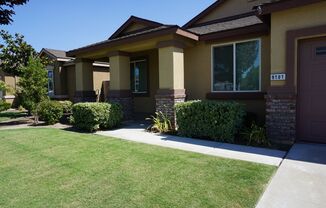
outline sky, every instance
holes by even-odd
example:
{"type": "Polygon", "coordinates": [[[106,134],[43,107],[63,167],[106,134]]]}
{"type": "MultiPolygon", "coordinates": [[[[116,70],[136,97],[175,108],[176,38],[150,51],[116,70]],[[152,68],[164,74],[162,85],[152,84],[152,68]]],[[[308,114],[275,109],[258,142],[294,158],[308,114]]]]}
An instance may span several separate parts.
{"type": "Polygon", "coordinates": [[[11,25],[7,26],[0,25],[0,29],[6,30],[13,34],[19,33],[24,35],[26,41],[39,51],[43,48],[47,48],[63,50],[70,50],[107,39],[113,33],[132,15],[166,24],[175,24],[182,26],[196,15],[213,3],[216,0],[31,0],[26,4],[15,8],[16,15],[13,17],[14,21],[11,25]]]}

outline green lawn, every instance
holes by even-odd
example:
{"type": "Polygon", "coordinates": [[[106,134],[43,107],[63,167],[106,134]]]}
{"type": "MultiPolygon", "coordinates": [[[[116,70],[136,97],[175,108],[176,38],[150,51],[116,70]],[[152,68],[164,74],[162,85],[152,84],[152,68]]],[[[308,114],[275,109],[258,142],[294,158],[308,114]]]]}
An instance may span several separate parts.
{"type": "Polygon", "coordinates": [[[134,207],[254,207],[270,178],[275,171],[276,167],[214,157],[120,140],[111,138],[87,134],[76,133],[53,129],[23,129],[18,130],[0,130],[0,207],[119,207],[123,208],[134,207]]]}
{"type": "Polygon", "coordinates": [[[0,112],[0,122],[2,122],[9,121],[9,120],[18,118],[23,117],[27,115],[25,112],[10,112],[6,111],[4,112],[0,112]]]}

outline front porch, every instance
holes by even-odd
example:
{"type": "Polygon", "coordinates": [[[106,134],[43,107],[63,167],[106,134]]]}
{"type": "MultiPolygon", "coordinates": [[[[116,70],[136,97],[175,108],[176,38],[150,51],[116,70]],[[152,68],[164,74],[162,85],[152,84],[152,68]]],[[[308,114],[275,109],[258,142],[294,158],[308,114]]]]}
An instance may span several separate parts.
{"type": "Polygon", "coordinates": [[[93,93],[90,89],[91,84],[90,81],[91,75],[89,72],[91,63],[95,61],[104,61],[110,63],[110,82],[109,101],[121,104],[123,108],[125,120],[128,120],[141,117],[145,118],[157,111],[161,111],[168,115],[173,122],[175,118],[174,105],[178,102],[184,102],[186,98],[186,91],[184,85],[184,48],[193,46],[194,42],[192,34],[188,34],[191,38],[181,37],[185,35],[176,34],[179,29],[174,29],[171,34],[158,34],[149,39],[143,40],[131,39],[120,44],[115,44],[112,47],[112,41],[108,41],[107,45],[100,48],[92,47],[87,51],[82,48],[80,53],[73,53],[76,57],[76,94],[77,100],[81,101],[88,100],[87,97],[93,93]]]}

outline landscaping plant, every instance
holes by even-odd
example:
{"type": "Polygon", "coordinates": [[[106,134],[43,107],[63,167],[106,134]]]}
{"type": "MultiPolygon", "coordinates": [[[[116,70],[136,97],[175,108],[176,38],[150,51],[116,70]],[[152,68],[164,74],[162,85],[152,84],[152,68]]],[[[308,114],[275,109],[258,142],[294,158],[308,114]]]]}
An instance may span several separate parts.
{"type": "Polygon", "coordinates": [[[121,106],[117,104],[101,103],[79,103],[74,105],[73,104],[71,122],[76,128],[87,131],[92,132],[96,131],[100,129],[109,129],[117,126],[121,123],[123,116],[122,110],[121,106]]]}
{"type": "Polygon", "coordinates": [[[11,105],[10,103],[5,102],[5,101],[0,99],[0,112],[5,111],[9,109],[10,109],[11,105]]]}
{"type": "Polygon", "coordinates": [[[176,117],[178,128],[178,134],[182,136],[191,137],[210,139],[218,141],[228,142],[233,143],[235,136],[239,131],[242,125],[245,112],[243,107],[241,104],[234,102],[226,102],[204,101],[188,101],[190,102],[178,103],[176,106],[176,117]]]}
{"type": "Polygon", "coordinates": [[[150,118],[148,119],[152,120],[153,124],[149,127],[149,130],[156,133],[158,132],[161,133],[168,133],[172,131],[173,131],[173,127],[171,122],[169,118],[164,113],[160,111],[161,112],[155,112],[155,116],[153,116],[150,118]]]}
{"type": "Polygon", "coordinates": [[[70,114],[72,113],[72,109],[73,103],[71,101],[67,100],[65,101],[60,101],[58,102],[62,105],[64,114],[70,114]]]}
{"type": "Polygon", "coordinates": [[[52,125],[59,122],[60,118],[63,116],[63,112],[64,110],[61,104],[57,101],[45,100],[40,103],[37,108],[37,113],[40,119],[44,121],[45,121],[46,124],[52,125]]]}
{"type": "Polygon", "coordinates": [[[258,146],[270,146],[270,144],[267,138],[265,128],[260,126],[255,123],[252,123],[250,127],[251,128],[246,128],[241,132],[242,138],[243,139],[247,142],[247,145],[258,146]]]}
{"type": "Polygon", "coordinates": [[[22,76],[21,76],[18,84],[20,88],[20,94],[22,99],[22,103],[23,107],[27,109],[30,113],[35,112],[38,103],[44,100],[48,99],[47,94],[47,86],[48,82],[47,73],[41,59],[38,57],[30,57],[27,66],[22,68],[22,76]]]}

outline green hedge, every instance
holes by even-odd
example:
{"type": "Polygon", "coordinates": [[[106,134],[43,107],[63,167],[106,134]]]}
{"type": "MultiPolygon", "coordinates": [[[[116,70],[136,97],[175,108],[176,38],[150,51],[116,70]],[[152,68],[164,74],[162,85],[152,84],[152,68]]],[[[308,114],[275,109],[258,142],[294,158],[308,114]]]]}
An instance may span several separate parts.
{"type": "Polygon", "coordinates": [[[101,103],[80,103],[73,105],[72,112],[72,123],[76,128],[92,132],[101,129],[109,129],[118,126],[121,122],[123,115],[121,106],[117,104],[101,103]]]}
{"type": "Polygon", "coordinates": [[[0,112],[5,111],[9,109],[10,109],[11,105],[11,104],[4,101],[0,99],[0,112]]]}
{"type": "Polygon", "coordinates": [[[51,125],[59,122],[60,119],[63,115],[63,108],[61,104],[57,101],[45,100],[47,101],[43,101],[38,105],[37,110],[37,112],[39,116],[40,120],[45,121],[45,123],[51,125]]]}
{"type": "Polygon", "coordinates": [[[183,103],[178,103],[176,106],[176,116],[178,128],[178,134],[182,136],[212,139],[213,140],[227,142],[234,142],[234,137],[239,131],[241,127],[245,113],[244,109],[242,105],[235,102],[226,102],[204,101],[191,101],[183,103]]]}
{"type": "Polygon", "coordinates": [[[70,114],[72,113],[72,109],[73,103],[71,101],[67,100],[65,101],[59,101],[63,108],[64,115],[65,114],[70,114]]]}

